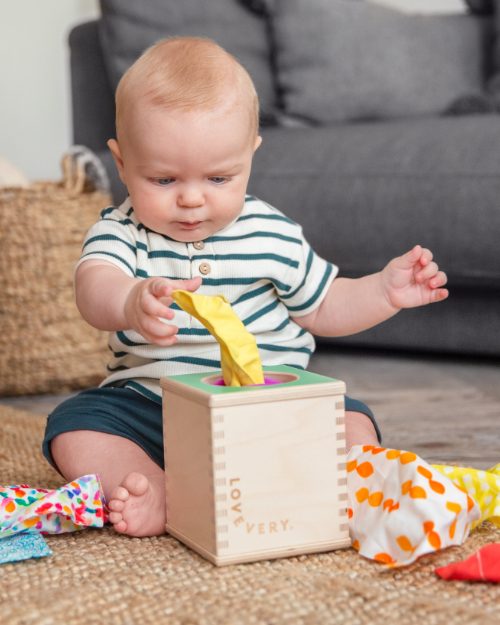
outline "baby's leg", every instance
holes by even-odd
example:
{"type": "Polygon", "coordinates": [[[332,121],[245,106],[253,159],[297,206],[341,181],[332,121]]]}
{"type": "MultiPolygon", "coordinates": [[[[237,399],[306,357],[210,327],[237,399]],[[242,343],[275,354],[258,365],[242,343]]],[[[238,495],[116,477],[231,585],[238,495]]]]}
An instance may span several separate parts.
{"type": "Polygon", "coordinates": [[[107,504],[110,511],[109,518],[116,531],[133,536],[150,536],[164,533],[166,520],[165,481],[164,471],[135,443],[124,437],[88,430],[78,430],[60,434],[54,438],[51,444],[52,456],[61,474],[69,481],[86,474],[95,473],[99,475],[107,504]]]}
{"type": "Polygon", "coordinates": [[[353,445],[361,444],[364,445],[372,445],[379,446],[379,442],[377,436],[373,423],[368,416],[360,412],[346,411],[345,415],[346,419],[346,447],[348,452],[353,445]]]}

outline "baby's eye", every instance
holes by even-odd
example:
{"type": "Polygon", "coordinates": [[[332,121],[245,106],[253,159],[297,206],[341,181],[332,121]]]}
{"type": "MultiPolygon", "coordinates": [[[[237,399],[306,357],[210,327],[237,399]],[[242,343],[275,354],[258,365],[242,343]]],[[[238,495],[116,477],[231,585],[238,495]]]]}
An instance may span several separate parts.
{"type": "Polygon", "coordinates": [[[218,185],[223,184],[229,180],[227,177],[219,176],[213,176],[209,178],[212,182],[218,185]]]}
{"type": "Polygon", "coordinates": [[[154,179],[155,183],[161,186],[166,186],[174,182],[176,180],[173,178],[158,178],[154,179]]]}

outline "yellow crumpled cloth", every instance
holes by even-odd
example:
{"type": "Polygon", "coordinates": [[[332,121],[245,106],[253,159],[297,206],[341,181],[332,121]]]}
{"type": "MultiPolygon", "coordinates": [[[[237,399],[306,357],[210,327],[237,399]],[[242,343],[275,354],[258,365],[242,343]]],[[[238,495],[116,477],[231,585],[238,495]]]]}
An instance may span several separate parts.
{"type": "Polygon", "coordinates": [[[481,515],[480,518],[472,523],[472,528],[487,520],[500,527],[500,464],[498,464],[488,470],[483,470],[466,467],[443,465],[432,465],[438,470],[447,477],[460,488],[467,492],[475,501],[479,506],[481,515]]]}
{"type": "Polygon", "coordinates": [[[224,382],[226,386],[244,386],[264,383],[264,375],[255,337],[249,333],[228,302],[222,295],[208,296],[181,290],[174,290],[171,295],[174,301],[185,311],[200,321],[218,341],[221,351],[221,365],[224,382]]]}

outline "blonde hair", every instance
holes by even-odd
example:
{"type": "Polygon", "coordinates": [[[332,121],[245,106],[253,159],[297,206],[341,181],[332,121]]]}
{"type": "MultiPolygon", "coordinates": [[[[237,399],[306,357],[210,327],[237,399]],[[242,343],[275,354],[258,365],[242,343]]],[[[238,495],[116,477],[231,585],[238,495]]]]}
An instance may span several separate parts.
{"type": "Polygon", "coordinates": [[[177,37],[161,40],[146,50],[121,78],[116,91],[116,122],[117,136],[124,125],[123,121],[128,111],[138,99],[156,106],[174,110],[211,109],[222,104],[247,107],[250,118],[249,126],[254,137],[258,134],[259,120],[259,102],[255,87],[249,74],[236,58],[210,39],[194,37],[177,37]]]}

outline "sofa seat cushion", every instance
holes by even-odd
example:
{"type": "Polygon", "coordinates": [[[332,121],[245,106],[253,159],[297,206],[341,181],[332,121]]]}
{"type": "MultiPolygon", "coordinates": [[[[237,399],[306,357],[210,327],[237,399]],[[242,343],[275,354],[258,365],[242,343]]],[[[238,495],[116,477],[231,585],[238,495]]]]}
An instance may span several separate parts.
{"type": "Polygon", "coordinates": [[[480,91],[483,83],[483,20],[464,15],[411,15],[373,3],[348,0],[273,0],[269,7],[269,16],[274,44],[278,83],[282,92],[284,108],[288,114],[323,124],[353,120],[380,119],[438,114],[447,110],[454,101],[464,95],[480,91]]]}
{"type": "Polygon", "coordinates": [[[274,205],[304,226],[305,234],[318,253],[337,264],[342,275],[358,276],[381,269],[389,259],[419,243],[433,250],[439,263],[448,274],[450,285],[500,290],[500,260],[498,236],[500,229],[500,116],[485,115],[456,118],[427,118],[386,122],[346,124],[327,127],[298,129],[270,128],[263,131],[263,143],[255,157],[249,191],[274,205]]]}
{"type": "Polygon", "coordinates": [[[160,39],[167,37],[184,35],[210,37],[239,59],[252,77],[260,97],[262,118],[263,122],[270,121],[274,118],[275,102],[275,88],[270,62],[270,50],[265,21],[236,0],[208,0],[204,2],[197,0],[150,0],[146,3],[120,0],[101,0],[102,17],[99,23],[99,33],[107,71],[114,91],[123,74],[145,49],[160,39]]]}

